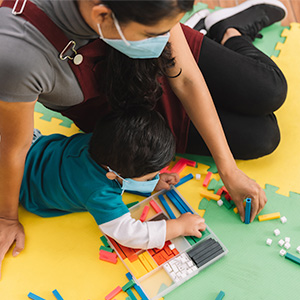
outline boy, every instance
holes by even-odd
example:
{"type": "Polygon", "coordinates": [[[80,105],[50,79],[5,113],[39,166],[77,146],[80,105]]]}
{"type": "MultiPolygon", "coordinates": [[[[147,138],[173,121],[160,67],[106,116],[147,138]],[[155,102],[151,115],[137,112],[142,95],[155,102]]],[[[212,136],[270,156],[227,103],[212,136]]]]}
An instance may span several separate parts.
{"type": "Polygon", "coordinates": [[[123,190],[132,190],[142,192],[152,192],[153,190],[168,189],[170,184],[175,184],[179,181],[178,174],[159,174],[160,170],[169,164],[175,153],[175,140],[170,130],[159,113],[139,107],[132,107],[126,111],[113,112],[98,122],[93,134],[78,134],[68,137],[57,134],[39,137],[32,145],[26,159],[24,175],[21,188],[20,199],[21,204],[29,211],[43,217],[58,216],[73,212],[89,211],[93,216],[102,231],[122,245],[133,248],[162,248],[165,242],[180,235],[191,235],[199,237],[205,228],[204,219],[197,215],[185,214],[174,220],[149,221],[143,223],[132,218],[127,207],[122,201],[123,190]]]}

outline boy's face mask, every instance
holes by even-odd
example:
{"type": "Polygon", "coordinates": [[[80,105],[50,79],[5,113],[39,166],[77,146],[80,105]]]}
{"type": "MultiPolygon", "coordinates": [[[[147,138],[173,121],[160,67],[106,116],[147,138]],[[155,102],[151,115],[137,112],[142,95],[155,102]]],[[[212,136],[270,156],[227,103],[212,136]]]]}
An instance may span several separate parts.
{"type": "Polygon", "coordinates": [[[119,174],[108,167],[107,167],[109,171],[114,173],[115,175],[123,180],[121,189],[124,190],[131,191],[135,191],[143,193],[152,193],[155,188],[159,180],[159,174],[156,175],[152,180],[146,181],[140,181],[134,180],[130,178],[122,178],[119,174]]]}
{"type": "Polygon", "coordinates": [[[134,59],[138,58],[142,59],[149,58],[158,58],[161,54],[165,47],[169,39],[170,34],[168,33],[164,35],[146,39],[138,41],[127,41],[123,34],[123,33],[116,18],[112,12],[113,21],[118,32],[122,39],[108,39],[103,36],[100,24],[97,24],[99,33],[101,39],[112,47],[121,52],[129,57],[134,59]]]}

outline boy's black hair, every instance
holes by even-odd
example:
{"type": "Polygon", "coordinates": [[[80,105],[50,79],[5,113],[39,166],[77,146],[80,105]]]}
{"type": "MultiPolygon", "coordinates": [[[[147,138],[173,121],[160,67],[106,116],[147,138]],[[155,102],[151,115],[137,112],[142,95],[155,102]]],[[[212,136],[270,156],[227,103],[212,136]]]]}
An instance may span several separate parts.
{"type": "Polygon", "coordinates": [[[91,156],[97,164],[108,166],[125,178],[131,178],[140,177],[160,170],[169,164],[175,153],[175,139],[171,131],[163,118],[158,112],[141,107],[132,107],[122,111],[120,110],[112,112],[103,118],[99,120],[95,127],[90,143],[89,152],[91,156]]]}

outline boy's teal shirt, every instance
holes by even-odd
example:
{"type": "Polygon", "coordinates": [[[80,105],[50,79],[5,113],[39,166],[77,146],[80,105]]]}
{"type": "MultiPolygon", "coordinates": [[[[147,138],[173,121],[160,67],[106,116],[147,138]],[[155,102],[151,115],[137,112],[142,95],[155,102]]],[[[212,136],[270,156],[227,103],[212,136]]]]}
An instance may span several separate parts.
{"type": "Polygon", "coordinates": [[[99,225],[110,221],[128,213],[128,209],[122,200],[122,191],[119,184],[115,181],[109,180],[106,176],[106,171],[95,162],[90,156],[88,151],[91,134],[84,134],[81,133],[68,137],[58,134],[40,137],[31,147],[27,155],[20,195],[20,203],[29,211],[43,217],[53,217],[75,212],[89,211],[99,225]]]}

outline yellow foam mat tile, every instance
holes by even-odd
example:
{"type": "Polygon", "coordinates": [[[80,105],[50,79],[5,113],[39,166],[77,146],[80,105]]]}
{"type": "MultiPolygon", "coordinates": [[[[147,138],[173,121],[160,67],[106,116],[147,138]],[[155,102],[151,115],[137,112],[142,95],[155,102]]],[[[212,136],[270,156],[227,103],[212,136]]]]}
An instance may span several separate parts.
{"type": "Polygon", "coordinates": [[[281,141],[278,147],[272,154],[265,157],[249,161],[238,161],[238,166],[250,177],[254,179],[263,187],[266,183],[279,187],[279,193],[288,196],[290,191],[300,193],[300,157],[299,153],[300,145],[300,78],[300,23],[292,23],[290,29],[286,29],[282,32],[282,36],[286,38],[284,43],[279,43],[276,48],[281,50],[278,57],[271,57],[280,68],[286,77],[288,84],[288,92],[286,101],[280,109],[275,113],[278,121],[281,132],[281,141]]]}

